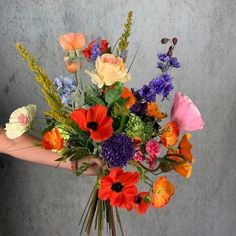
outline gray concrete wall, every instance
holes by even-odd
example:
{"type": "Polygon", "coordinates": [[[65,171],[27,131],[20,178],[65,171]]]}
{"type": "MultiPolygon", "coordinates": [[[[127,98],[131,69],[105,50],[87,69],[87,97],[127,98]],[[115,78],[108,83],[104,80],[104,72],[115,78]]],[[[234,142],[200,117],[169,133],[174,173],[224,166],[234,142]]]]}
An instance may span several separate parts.
{"type": "MultiPolygon", "coordinates": [[[[189,95],[199,107],[206,122],[205,130],[193,135],[195,161],[192,176],[188,181],[174,174],[170,176],[176,187],[176,194],[166,208],[158,210],[152,209],[144,218],[132,213],[122,212],[124,228],[128,236],[158,235],[167,236],[236,236],[236,121],[236,69],[235,64],[236,42],[236,0],[148,0],[144,1],[108,0],[97,1],[87,0],[68,1],[54,0],[28,1],[24,0],[0,0],[0,89],[1,111],[5,118],[16,108],[25,104],[36,103],[42,110],[45,106],[42,101],[35,93],[41,90],[30,79],[30,73],[15,51],[15,42],[20,41],[36,56],[51,78],[65,73],[62,60],[63,52],[57,43],[58,36],[68,31],[80,31],[86,33],[89,39],[95,36],[102,36],[114,43],[121,33],[128,9],[133,9],[135,17],[130,49],[130,56],[134,55],[136,48],[140,46],[139,54],[131,71],[133,79],[130,85],[140,86],[155,76],[156,52],[163,49],[158,40],[164,36],[178,36],[179,42],[176,52],[182,64],[182,69],[175,73],[175,89],[189,95]]],[[[77,236],[79,231],[78,220],[90,191],[89,184],[93,184],[94,178],[77,178],[70,173],[65,171],[23,162],[0,156],[1,165],[0,174],[0,236],[77,236]]]]}

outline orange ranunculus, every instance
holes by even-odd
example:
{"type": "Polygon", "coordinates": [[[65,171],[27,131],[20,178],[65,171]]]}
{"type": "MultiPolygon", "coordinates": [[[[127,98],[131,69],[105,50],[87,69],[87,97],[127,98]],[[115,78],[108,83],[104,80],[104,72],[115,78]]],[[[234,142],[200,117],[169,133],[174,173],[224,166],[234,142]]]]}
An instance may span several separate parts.
{"type": "Polygon", "coordinates": [[[147,112],[148,116],[154,117],[155,118],[159,120],[160,120],[164,118],[165,118],[165,114],[159,111],[157,103],[153,103],[155,102],[151,103],[148,103],[147,106],[147,112]]]}
{"type": "MultiPolygon", "coordinates": [[[[179,148],[172,152],[169,151],[168,154],[170,153],[173,154],[180,154],[186,157],[187,161],[186,163],[179,165],[173,165],[174,170],[178,173],[186,178],[189,178],[191,174],[192,170],[192,167],[190,163],[194,160],[192,155],[191,152],[192,145],[189,141],[190,137],[191,139],[191,135],[190,133],[186,133],[182,138],[179,144],[179,148]]],[[[180,157],[176,156],[169,156],[168,158],[176,161],[177,162],[181,162],[184,160],[180,157]]]]}
{"type": "Polygon", "coordinates": [[[177,143],[179,134],[179,130],[177,126],[174,122],[168,122],[165,126],[163,132],[161,136],[161,140],[162,144],[166,147],[170,146],[174,146],[177,143]]]}
{"type": "Polygon", "coordinates": [[[151,200],[150,198],[150,202],[148,198],[150,197],[150,193],[148,192],[140,192],[139,194],[135,196],[134,205],[135,210],[140,214],[145,214],[147,210],[151,205],[151,200]]]}
{"type": "Polygon", "coordinates": [[[64,145],[64,140],[61,135],[57,127],[56,127],[50,131],[47,131],[43,136],[42,142],[42,146],[46,149],[50,150],[54,149],[58,151],[62,149],[64,145]]]}
{"type": "Polygon", "coordinates": [[[125,208],[128,210],[132,210],[134,203],[134,199],[137,194],[137,189],[135,185],[136,184],[137,184],[139,180],[139,176],[138,172],[126,172],[121,168],[112,168],[108,176],[103,176],[100,181],[100,186],[98,194],[99,198],[105,201],[109,199],[112,206],[115,206],[125,208]]]}
{"type": "Polygon", "coordinates": [[[125,105],[127,109],[131,108],[135,103],[136,101],[136,99],[132,92],[129,88],[125,87],[123,87],[121,95],[121,98],[128,99],[128,100],[125,105]]]}
{"type": "Polygon", "coordinates": [[[72,119],[80,128],[82,130],[90,132],[90,136],[94,141],[99,142],[105,141],[107,139],[112,136],[113,131],[112,122],[113,122],[112,118],[107,116],[107,111],[108,111],[106,107],[102,105],[96,105],[94,106],[93,106],[88,109],[80,108],[76,110],[75,110],[71,113],[71,117],[72,119]]]}
{"type": "Polygon", "coordinates": [[[86,40],[85,35],[81,33],[67,33],[69,34],[65,34],[61,36],[60,35],[59,41],[60,45],[65,51],[80,50],[85,46],[86,40]]]}
{"type": "Polygon", "coordinates": [[[171,182],[167,180],[166,176],[160,176],[155,182],[153,188],[153,197],[152,202],[153,206],[157,208],[161,208],[165,206],[170,200],[174,193],[174,186],[171,182]]]}

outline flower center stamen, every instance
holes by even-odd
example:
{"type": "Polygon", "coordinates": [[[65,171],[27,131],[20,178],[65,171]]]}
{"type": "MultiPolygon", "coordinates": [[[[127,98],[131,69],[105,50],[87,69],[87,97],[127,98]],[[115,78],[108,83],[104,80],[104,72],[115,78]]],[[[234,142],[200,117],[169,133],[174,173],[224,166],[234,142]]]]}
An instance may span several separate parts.
{"type": "Polygon", "coordinates": [[[138,196],[135,197],[135,202],[136,204],[140,204],[142,199],[142,197],[138,195],[138,196]]]}
{"type": "Polygon", "coordinates": [[[92,129],[94,131],[96,131],[98,127],[98,126],[97,122],[91,121],[93,122],[89,122],[87,125],[87,128],[92,129]]]}
{"type": "Polygon", "coordinates": [[[111,191],[112,190],[118,193],[119,192],[121,192],[124,186],[119,182],[114,183],[111,187],[111,191]]]}

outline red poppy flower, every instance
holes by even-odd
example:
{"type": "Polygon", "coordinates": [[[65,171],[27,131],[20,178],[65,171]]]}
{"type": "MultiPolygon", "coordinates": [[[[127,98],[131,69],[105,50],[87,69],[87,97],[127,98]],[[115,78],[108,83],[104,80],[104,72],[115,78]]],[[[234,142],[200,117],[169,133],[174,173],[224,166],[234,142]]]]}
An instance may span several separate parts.
{"type": "Polygon", "coordinates": [[[108,176],[104,176],[101,178],[99,191],[98,195],[100,199],[105,200],[110,200],[110,205],[125,208],[128,210],[132,210],[134,203],[135,196],[137,195],[137,189],[135,185],[139,180],[139,176],[138,172],[124,172],[123,169],[119,168],[113,168],[110,172],[108,176]]]}
{"type": "Polygon", "coordinates": [[[61,136],[59,131],[58,128],[55,127],[53,130],[49,131],[48,131],[43,135],[42,144],[42,145],[45,149],[50,150],[54,149],[58,150],[58,151],[62,149],[64,145],[64,140],[61,136]]]}
{"type": "Polygon", "coordinates": [[[110,137],[111,137],[113,132],[112,123],[112,118],[107,116],[107,109],[105,106],[101,105],[95,105],[88,109],[84,109],[82,108],[75,110],[71,113],[71,117],[72,119],[80,128],[82,130],[90,132],[90,137],[95,141],[100,142],[104,141],[110,137]]]}
{"type": "Polygon", "coordinates": [[[150,193],[148,192],[140,192],[139,194],[135,196],[134,205],[135,210],[140,214],[145,214],[147,210],[151,205],[150,193]]]}

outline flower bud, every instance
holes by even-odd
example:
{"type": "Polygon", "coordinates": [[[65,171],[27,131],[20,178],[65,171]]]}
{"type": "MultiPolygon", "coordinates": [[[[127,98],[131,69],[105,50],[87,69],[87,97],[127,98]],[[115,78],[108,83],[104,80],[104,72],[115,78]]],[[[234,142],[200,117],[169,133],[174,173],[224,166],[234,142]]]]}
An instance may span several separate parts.
{"type": "Polygon", "coordinates": [[[175,45],[176,45],[178,41],[177,38],[173,38],[172,41],[175,47],[175,45]]]}
{"type": "Polygon", "coordinates": [[[162,44],[165,44],[169,42],[171,40],[167,38],[162,38],[161,41],[162,44]]]}

